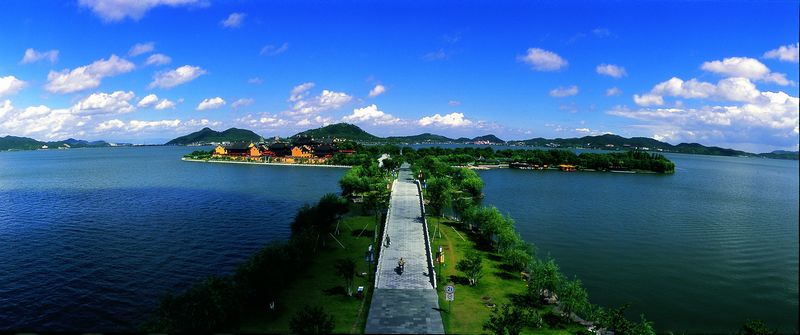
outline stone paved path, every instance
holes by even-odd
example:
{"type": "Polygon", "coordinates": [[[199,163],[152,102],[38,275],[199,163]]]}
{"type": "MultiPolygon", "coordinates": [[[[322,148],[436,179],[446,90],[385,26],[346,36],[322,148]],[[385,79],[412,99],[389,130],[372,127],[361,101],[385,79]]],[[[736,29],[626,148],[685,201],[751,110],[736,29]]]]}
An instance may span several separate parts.
{"type": "Polygon", "coordinates": [[[392,190],[391,200],[391,208],[387,221],[387,233],[392,245],[382,248],[376,279],[376,288],[373,295],[364,333],[372,334],[385,333],[410,333],[443,334],[444,330],[439,310],[437,293],[433,286],[429,272],[429,256],[426,251],[419,191],[414,182],[408,165],[404,164],[392,190]],[[397,262],[401,256],[406,260],[405,270],[401,275],[397,271],[397,262]]]}

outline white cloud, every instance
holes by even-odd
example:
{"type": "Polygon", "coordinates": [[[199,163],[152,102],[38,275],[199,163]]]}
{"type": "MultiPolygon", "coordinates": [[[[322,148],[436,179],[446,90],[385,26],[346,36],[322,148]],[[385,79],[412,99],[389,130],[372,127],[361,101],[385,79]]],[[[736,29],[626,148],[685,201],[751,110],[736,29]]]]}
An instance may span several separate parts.
{"type": "Polygon", "coordinates": [[[4,77],[0,77],[0,97],[13,95],[15,94],[27,86],[26,82],[18,79],[14,76],[6,76],[4,77]]]}
{"type": "Polygon", "coordinates": [[[385,93],[386,89],[385,86],[381,85],[382,84],[378,84],[372,89],[371,89],[369,93],[369,97],[377,97],[377,96],[382,94],[385,93]]]}
{"type": "Polygon", "coordinates": [[[130,113],[137,109],[129,102],[135,97],[134,92],[116,91],[110,94],[106,93],[95,93],[80,101],[73,106],[72,110],[75,114],[80,115],[118,114],[130,113]]]}
{"type": "Polygon", "coordinates": [[[715,93],[716,88],[713,84],[705,82],[701,82],[695,79],[691,79],[688,81],[684,81],[676,77],[674,77],[666,81],[655,85],[651,92],[656,95],[664,96],[664,95],[681,97],[686,98],[707,98],[715,93]]]}
{"type": "Polygon", "coordinates": [[[273,56],[278,55],[287,51],[289,47],[288,43],[284,43],[280,46],[270,45],[263,46],[260,52],[260,55],[269,56],[273,56]]]}
{"type": "Polygon", "coordinates": [[[568,67],[568,62],[558,55],[552,52],[538,48],[529,48],[526,55],[517,57],[518,60],[531,65],[532,69],[538,71],[553,71],[568,67]]]}
{"type": "Polygon", "coordinates": [[[37,62],[42,60],[46,60],[52,63],[57,62],[59,55],[59,50],[53,50],[38,52],[31,48],[27,48],[22,59],[20,62],[22,64],[27,64],[37,62]]]}
{"type": "Polygon", "coordinates": [[[385,125],[396,124],[400,122],[400,119],[393,116],[377,109],[379,108],[374,104],[362,108],[354,109],[352,114],[348,115],[343,118],[343,122],[360,123],[370,123],[374,125],[385,125]]]}
{"type": "Polygon", "coordinates": [[[781,147],[797,146],[800,100],[783,92],[761,92],[759,97],[741,105],[713,106],[704,106],[700,108],[647,108],[632,110],[622,107],[618,107],[608,112],[608,114],[644,121],[651,125],[655,138],[676,141],[703,141],[707,143],[757,143],[781,147]]]}
{"type": "Polygon", "coordinates": [[[272,115],[265,113],[261,113],[256,115],[248,114],[242,117],[235,120],[236,123],[243,125],[250,128],[265,129],[275,129],[284,127],[288,125],[288,121],[280,118],[276,115],[272,115]]]}
{"type": "Polygon", "coordinates": [[[785,62],[793,62],[797,63],[800,59],[800,42],[793,45],[789,44],[790,45],[780,46],[779,48],[768,51],[764,53],[763,58],[770,59],[778,59],[785,62]]]}
{"type": "Polygon", "coordinates": [[[101,80],[106,77],[114,76],[132,71],[136,66],[132,63],[113,54],[107,60],[103,59],[96,61],[89,65],[79,67],[72,70],[65,69],[61,71],[50,71],[48,75],[48,82],[45,87],[46,90],[53,93],[70,93],[97,87],[101,84],[101,80]]]}
{"type": "Polygon", "coordinates": [[[175,107],[175,103],[167,99],[163,99],[157,104],[153,107],[157,110],[172,109],[176,108],[175,107]]]}
{"type": "Polygon", "coordinates": [[[145,65],[165,65],[170,63],[171,62],[171,58],[170,57],[163,54],[157,53],[149,56],[145,62],[145,65]]]}
{"type": "Polygon", "coordinates": [[[427,116],[420,119],[416,122],[421,126],[431,126],[458,127],[468,126],[474,123],[473,122],[465,118],[463,113],[454,112],[443,116],[438,113],[432,116],[427,116]]]}
{"type": "Polygon", "coordinates": [[[246,16],[246,14],[245,13],[241,13],[235,12],[236,13],[231,13],[227,18],[220,22],[220,23],[223,27],[230,28],[239,28],[243,23],[246,16]]]}
{"type": "Polygon", "coordinates": [[[142,108],[146,108],[150,107],[154,105],[158,102],[158,97],[154,94],[149,94],[143,98],[138,102],[137,106],[142,108]]]}
{"type": "Polygon", "coordinates": [[[134,57],[143,54],[151,52],[154,50],[154,43],[152,42],[148,42],[144,43],[138,43],[136,44],[129,50],[128,55],[130,57],[134,57]]]}
{"type": "Polygon", "coordinates": [[[146,12],[155,7],[164,5],[174,7],[182,5],[195,4],[202,4],[202,0],[79,0],[80,6],[88,7],[97,15],[107,22],[121,21],[128,17],[134,20],[138,20],[142,18],[146,12]]]}
{"type": "Polygon", "coordinates": [[[664,103],[663,97],[656,95],[652,94],[636,95],[632,96],[635,103],[640,106],[663,105],[664,103]]]}
{"type": "Polygon", "coordinates": [[[177,119],[172,120],[147,121],[133,120],[129,120],[125,130],[132,132],[140,132],[144,130],[155,128],[173,128],[177,127],[181,124],[181,120],[177,119]]]}
{"type": "Polygon", "coordinates": [[[251,105],[254,103],[254,99],[250,98],[240,98],[232,103],[231,106],[232,108],[237,109],[237,108],[251,105]]]}
{"type": "Polygon", "coordinates": [[[10,100],[6,99],[0,107],[0,120],[2,120],[5,115],[9,112],[13,110],[13,108],[12,104],[10,100]]]}
{"type": "Polygon", "coordinates": [[[288,101],[294,103],[289,114],[300,115],[317,113],[340,108],[351,101],[352,97],[345,93],[328,90],[323,90],[320,95],[309,98],[309,90],[315,86],[313,82],[307,82],[294,87],[291,92],[288,101]]]}
{"type": "Polygon", "coordinates": [[[107,131],[115,129],[121,129],[125,127],[125,123],[122,121],[118,119],[113,119],[111,120],[105,121],[98,124],[95,128],[95,130],[102,131],[107,131]]]}
{"type": "Polygon", "coordinates": [[[701,67],[703,70],[731,77],[740,77],[767,82],[772,82],[781,85],[789,85],[791,82],[785,78],[785,74],[771,72],[764,64],[753,58],[741,57],[731,57],[718,61],[704,62],[701,67]]]}
{"type": "Polygon", "coordinates": [[[620,78],[628,75],[624,67],[612,64],[601,64],[596,67],[597,74],[606,75],[615,78],[620,78]]]}
{"type": "Polygon", "coordinates": [[[577,95],[579,91],[578,87],[575,85],[571,85],[573,86],[565,87],[560,87],[553,89],[549,91],[549,95],[553,97],[559,97],[557,98],[572,96],[577,95]]]}
{"type": "Polygon", "coordinates": [[[197,120],[195,119],[191,119],[184,122],[183,121],[183,126],[186,128],[207,127],[212,127],[221,125],[222,123],[218,121],[213,121],[206,119],[201,119],[197,120]]]}
{"type": "MultiPolygon", "coordinates": [[[[52,109],[43,105],[38,106],[30,106],[21,110],[13,109],[0,113],[0,133],[6,133],[13,134],[17,136],[28,136],[40,139],[63,139],[71,135],[81,134],[82,129],[91,118],[90,116],[78,116],[69,109],[52,109]]],[[[4,105],[0,110],[1,111],[8,108],[4,105]]],[[[8,107],[11,107],[9,102],[8,107]]]]}
{"type": "Polygon", "coordinates": [[[617,96],[622,94],[622,91],[617,87],[612,87],[608,89],[607,88],[605,95],[608,96],[617,96]]]}
{"type": "Polygon", "coordinates": [[[156,73],[152,82],[147,86],[151,88],[157,87],[164,88],[171,88],[186,83],[195,79],[198,77],[207,73],[207,71],[201,68],[196,66],[185,65],[173,70],[156,73]]]}
{"type": "Polygon", "coordinates": [[[214,98],[208,98],[199,103],[196,109],[196,110],[200,111],[205,110],[217,109],[221,107],[227,103],[220,97],[216,97],[214,98]]]}
{"type": "Polygon", "coordinates": [[[423,60],[430,61],[445,60],[448,56],[448,55],[443,49],[439,49],[439,50],[427,53],[426,54],[422,56],[423,60]]]}
{"type": "Polygon", "coordinates": [[[257,85],[259,85],[263,83],[263,80],[260,78],[258,77],[254,77],[247,80],[248,84],[257,85]]]}

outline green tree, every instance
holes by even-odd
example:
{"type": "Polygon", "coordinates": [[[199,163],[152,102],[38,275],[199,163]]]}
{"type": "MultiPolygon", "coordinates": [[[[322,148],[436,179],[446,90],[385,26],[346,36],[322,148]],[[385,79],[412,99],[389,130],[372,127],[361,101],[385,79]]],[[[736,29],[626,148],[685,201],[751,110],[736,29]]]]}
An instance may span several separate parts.
{"type": "Polygon", "coordinates": [[[491,334],[502,335],[516,335],[520,334],[526,324],[528,312],[522,308],[518,307],[513,307],[505,304],[495,309],[489,319],[482,326],[483,330],[489,331],[491,334]]]}
{"type": "Polygon", "coordinates": [[[482,192],[484,185],[483,181],[478,177],[471,177],[465,179],[460,182],[460,188],[469,195],[474,198],[478,198],[482,196],[482,192]]]}
{"type": "Polygon", "coordinates": [[[340,259],[335,262],[334,267],[336,274],[344,280],[345,284],[345,288],[348,296],[352,296],[352,288],[354,279],[356,272],[356,263],[351,259],[340,259]]]}
{"type": "Polygon", "coordinates": [[[559,305],[568,318],[573,313],[579,313],[585,311],[589,305],[588,294],[578,278],[574,278],[573,280],[565,280],[562,285],[561,289],[559,291],[559,305]]]}
{"type": "Polygon", "coordinates": [[[742,330],[738,333],[741,335],[774,335],[778,334],[777,329],[769,329],[763,320],[747,320],[742,326],[742,330]]]}
{"type": "Polygon", "coordinates": [[[452,199],[453,187],[448,177],[443,176],[439,177],[429,178],[427,184],[427,189],[429,204],[434,210],[435,214],[443,216],[443,212],[446,207],[449,206],[452,199]]]}
{"type": "Polygon", "coordinates": [[[467,277],[471,286],[476,285],[479,278],[483,276],[483,271],[482,258],[480,254],[474,251],[469,251],[464,258],[459,261],[456,265],[456,269],[464,273],[467,277]]]}
{"type": "Polygon", "coordinates": [[[198,333],[223,332],[232,331],[238,322],[240,306],[236,297],[235,287],[229,278],[217,277],[211,277],[181,294],[176,296],[168,295],[163,298],[156,312],[156,316],[143,327],[149,332],[175,332],[198,333]]]}
{"type": "Polygon", "coordinates": [[[321,306],[310,306],[306,305],[294,315],[291,318],[289,326],[291,332],[295,334],[327,334],[332,333],[335,327],[335,321],[333,316],[325,312],[321,306]]]}
{"type": "Polygon", "coordinates": [[[558,266],[552,258],[547,261],[537,261],[532,264],[530,277],[527,290],[527,295],[530,302],[537,306],[541,305],[542,301],[542,296],[545,292],[549,292],[551,294],[555,293],[562,279],[558,266]]]}

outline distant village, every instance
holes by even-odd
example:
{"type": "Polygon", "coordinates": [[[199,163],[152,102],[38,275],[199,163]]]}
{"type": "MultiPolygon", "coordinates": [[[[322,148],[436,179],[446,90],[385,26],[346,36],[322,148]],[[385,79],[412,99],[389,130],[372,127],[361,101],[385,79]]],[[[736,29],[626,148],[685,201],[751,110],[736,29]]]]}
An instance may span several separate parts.
{"type": "Polygon", "coordinates": [[[337,153],[348,154],[352,154],[356,151],[345,149],[339,149],[336,142],[342,142],[336,139],[319,141],[307,136],[298,136],[290,142],[286,142],[276,139],[270,142],[263,140],[256,143],[252,142],[222,143],[216,146],[212,154],[212,158],[230,160],[284,163],[324,164],[337,153]]]}

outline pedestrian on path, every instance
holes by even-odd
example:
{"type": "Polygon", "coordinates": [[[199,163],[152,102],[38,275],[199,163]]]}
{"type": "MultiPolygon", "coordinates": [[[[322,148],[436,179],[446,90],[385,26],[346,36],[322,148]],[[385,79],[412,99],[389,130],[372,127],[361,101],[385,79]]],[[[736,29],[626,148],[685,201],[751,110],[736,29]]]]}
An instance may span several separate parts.
{"type": "Polygon", "coordinates": [[[386,247],[390,246],[390,238],[388,234],[387,233],[385,244],[386,247]]]}

